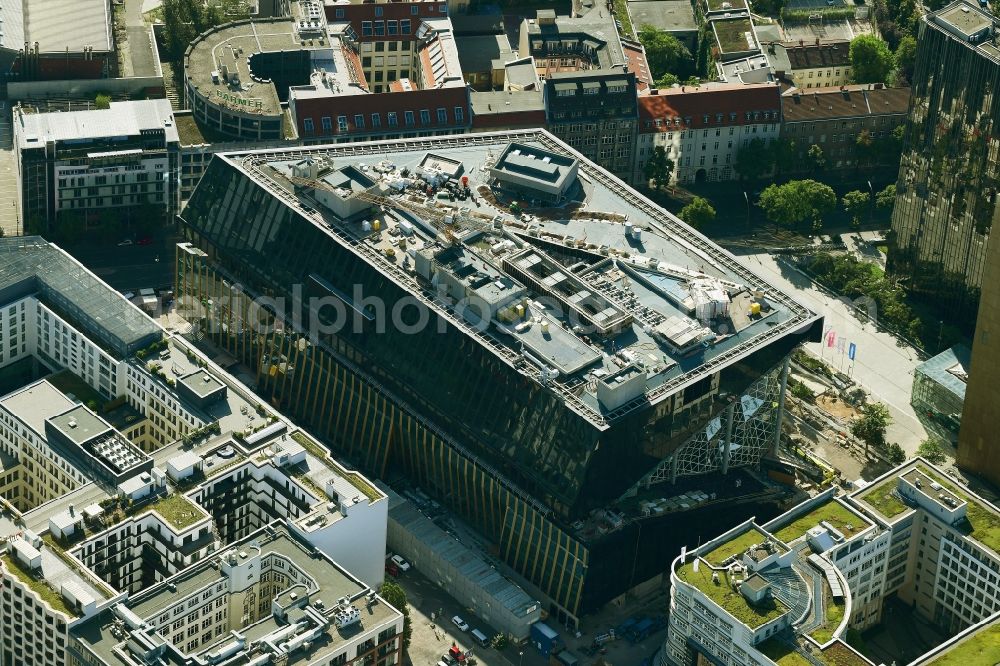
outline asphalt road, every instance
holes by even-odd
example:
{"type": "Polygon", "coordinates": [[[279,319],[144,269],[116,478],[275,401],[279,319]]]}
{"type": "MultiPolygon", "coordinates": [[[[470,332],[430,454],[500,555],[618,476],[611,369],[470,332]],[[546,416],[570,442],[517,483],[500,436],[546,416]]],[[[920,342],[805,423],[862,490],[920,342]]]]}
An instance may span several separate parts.
{"type": "Polygon", "coordinates": [[[922,362],[916,351],[908,345],[902,344],[892,335],[878,330],[873,325],[860,322],[850,311],[847,305],[829,296],[804,275],[778,264],[775,257],[767,254],[752,254],[739,257],[749,268],[788,293],[814,311],[825,316],[825,329],[834,331],[838,339],[845,338],[845,354],[840,352],[836,343],[832,349],[820,343],[805,344],[807,352],[830,363],[834,369],[847,373],[857,382],[870,391],[874,398],[886,404],[893,418],[893,423],[888,430],[887,440],[901,445],[908,455],[913,455],[927,434],[910,405],[914,368],[922,362]],[[854,363],[846,357],[846,345],[852,341],[858,347],[854,363]]]}
{"type": "Polygon", "coordinates": [[[125,0],[125,18],[128,47],[132,69],[132,77],[157,76],[157,68],[151,42],[152,35],[150,27],[146,25],[142,14],[143,10],[143,0],[125,0]]]}

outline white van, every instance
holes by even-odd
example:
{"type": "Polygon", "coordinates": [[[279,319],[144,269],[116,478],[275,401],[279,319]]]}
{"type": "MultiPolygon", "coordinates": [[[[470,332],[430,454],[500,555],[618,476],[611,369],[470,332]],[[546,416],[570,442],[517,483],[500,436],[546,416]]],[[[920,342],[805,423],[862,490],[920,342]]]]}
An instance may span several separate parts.
{"type": "Polygon", "coordinates": [[[486,635],[477,629],[473,629],[470,633],[473,638],[477,640],[482,647],[489,647],[490,642],[486,635]]]}

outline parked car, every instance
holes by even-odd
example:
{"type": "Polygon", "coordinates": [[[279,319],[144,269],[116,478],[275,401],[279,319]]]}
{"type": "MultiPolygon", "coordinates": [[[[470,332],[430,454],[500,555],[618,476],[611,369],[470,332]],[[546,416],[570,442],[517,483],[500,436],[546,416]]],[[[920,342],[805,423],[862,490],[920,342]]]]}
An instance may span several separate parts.
{"type": "Polygon", "coordinates": [[[385,567],[385,572],[394,577],[398,577],[400,574],[400,570],[398,566],[392,561],[387,561],[385,567]]]}
{"type": "Polygon", "coordinates": [[[461,617],[456,615],[451,620],[453,624],[457,627],[463,632],[469,631],[469,626],[461,617]]]}
{"type": "Polygon", "coordinates": [[[152,238],[147,236],[142,238],[137,241],[137,244],[141,246],[147,246],[152,244],[153,243],[153,239],[152,238]]]}
{"type": "Polygon", "coordinates": [[[396,564],[400,571],[405,572],[409,570],[411,566],[404,558],[397,554],[391,557],[391,562],[396,564]]]}
{"type": "Polygon", "coordinates": [[[133,241],[130,239],[126,239],[118,243],[118,246],[129,246],[133,245],[133,241]]]}

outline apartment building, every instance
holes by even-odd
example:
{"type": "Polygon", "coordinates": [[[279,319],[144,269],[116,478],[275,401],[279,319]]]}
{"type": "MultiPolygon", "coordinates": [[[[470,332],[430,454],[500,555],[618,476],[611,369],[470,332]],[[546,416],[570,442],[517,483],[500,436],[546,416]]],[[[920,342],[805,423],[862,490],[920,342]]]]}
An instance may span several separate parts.
{"type": "Polygon", "coordinates": [[[247,389],[182,340],[168,336],[152,320],[54,246],[32,236],[0,240],[1,347],[8,352],[2,366],[10,377],[26,377],[24,386],[0,398],[0,664],[86,665],[214,662],[222,652],[257,663],[394,665],[400,662],[402,616],[372,591],[382,580],[389,499],[362,476],[333,461],[325,449],[278,414],[259,404],[247,389]],[[228,499],[250,508],[236,513],[219,508],[228,499]],[[246,490],[234,497],[220,488],[227,481],[246,490]]]}
{"type": "Polygon", "coordinates": [[[901,146],[900,132],[907,119],[910,95],[910,88],[887,88],[879,84],[871,85],[842,86],[838,88],[818,88],[811,91],[791,90],[781,97],[782,120],[781,138],[794,143],[796,159],[791,166],[792,171],[808,171],[813,168],[807,155],[811,145],[818,145],[823,150],[827,169],[840,169],[883,166],[895,168],[901,146]]]}
{"type": "Polygon", "coordinates": [[[403,615],[327,556],[316,551],[281,525],[264,527],[209,559],[194,565],[122,601],[77,628],[72,635],[69,663],[95,666],[114,663],[141,664],[159,660],[163,663],[214,663],[226,658],[237,663],[306,665],[365,664],[392,666],[402,662],[403,615]]]}
{"type": "Polygon", "coordinates": [[[801,90],[844,86],[852,82],[851,73],[850,40],[824,40],[818,39],[813,43],[803,41],[771,43],[767,45],[766,54],[772,69],[777,77],[790,83],[795,87],[801,90]]]}
{"type": "MultiPolygon", "coordinates": [[[[1000,610],[1000,545],[990,528],[998,518],[997,508],[919,457],[897,467],[844,497],[836,497],[836,488],[824,492],[760,527],[750,520],[689,553],[683,552],[671,565],[671,612],[663,664],[687,664],[700,655],[722,665],[771,665],[795,658],[811,663],[866,666],[874,663],[842,641],[847,628],[864,630],[880,623],[888,599],[897,599],[923,619],[936,625],[948,636],[974,628],[987,630],[1000,610]]],[[[955,647],[951,643],[928,654],[939,654],[955,647]]],[[[926,655],[912,663],[933,663],[926,655]]]]}
{"type": "Polygon", "coordinates": [[[535,19],[525,18],[520,28],[518,56],[533,58],[537,75],[542,80],[547,129],[597,164],[625,180],[630,176],[637,125],[637,108],[638,80],[635,72],[630,69],[626,48],[608,17],[593,11],[581,16],[568,17],[556,16],[555,10],[538,10],[535,19]]]}
{"type": "Polygon", "coordinates": [[[645,166],[656,147],[662,146],[674,164],[673,181],[680,183],[694,183],[732,180],[738,177],[735,167],[739,151],[749,146],[751,141],[758,139],[768,143],[778,138],[781,128],[781,103],[779,86],[773,83],[749,84],[711,83],[693,87],[685,86],[660,90],[655,89],[638,98],[639,110],[639,126],[633,182],[643,182],[645,166]]]}
{"type": "Polygon", "coordinates": [[[21,215],[26,228],[33,231],[58,229],[60,222],[94,227],[103,221],[102,214],[112,208],[121,216],[130,208],[160,211],[166,216],[175,213],[179,202],[177,185],[179,141],[169,100],[138,100],[111,103],[110,108],[82,111],[37,113],[24,107],[15,107],[13,118],[14,143],[20,186],[21,215]]]}

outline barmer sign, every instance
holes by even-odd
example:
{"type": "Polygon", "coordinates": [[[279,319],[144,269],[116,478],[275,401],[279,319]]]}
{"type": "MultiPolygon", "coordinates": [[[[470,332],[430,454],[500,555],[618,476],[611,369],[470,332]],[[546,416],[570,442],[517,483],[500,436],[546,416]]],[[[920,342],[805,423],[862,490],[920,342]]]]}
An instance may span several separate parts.
{"type": "Polygon", "coordinates": [[[263,102],[259,99],[239,97],[222,91],[217,91],[217,97],[226,102],[235,106],[260,109],[263,105],[263,102]]]}

